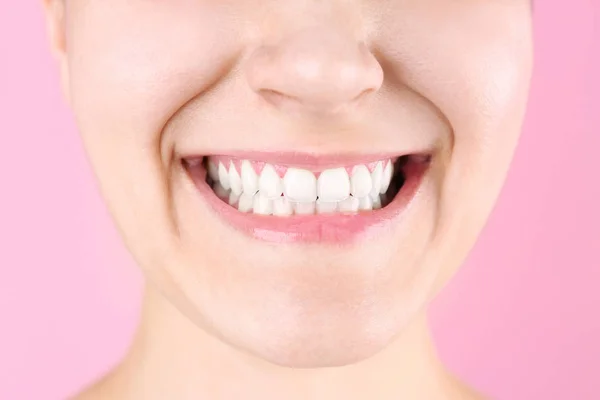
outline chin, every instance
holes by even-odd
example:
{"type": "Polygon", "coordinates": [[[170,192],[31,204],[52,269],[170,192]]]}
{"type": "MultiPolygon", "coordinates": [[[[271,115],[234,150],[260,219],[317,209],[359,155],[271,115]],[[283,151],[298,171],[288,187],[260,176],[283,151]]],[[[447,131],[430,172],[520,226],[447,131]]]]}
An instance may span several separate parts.
{"type": "MultiPolygon", "coordinates": [[[[353,264],[319,264],[314,266],[284,265],[275,261],[271,267],[263,265],[260,271],[261,278],[253,276],[251,269],[240,268],[231,283],[219,278],[220,285],[185,286],[179,288],[177,306],[194,325],[223,344],[255,359],[286,368],[324,368],[339,367],[359,363],[369,359],[386,349],[418,319],[432,293],[437,272],[434,268],[417,264],[403,265],[396,263],[366,266],[360,262],[353,264]],[[304,270],[305,274],[297,274],[298,270],[304,270]]],[[[224,266],[214,264],[214,270],[225,271],[224,266]]],[[[353,257],[361,261],[361,255],[354,252],[353,257]]],[[[192,277],[178,281],[193,282],[192,277]]],[[[372,247],[367,247],[364,252],[370,252],[372,247]]]]}
{"type": "Polygon", "coordinates": [[[220,339],[238,349],[256,358],[281,367],[308,369],[340,367],[362,362],[384,350],[403,329],[408,322],[399,321],[388,313],[369,311],[370,315],[369,321],[356,315],[341,315],[331,316],[331,322],[318,322],[310,316],[303,321],[294,321],[287,326],[275,320],[268,325],[263,325],[255,332],[259,335],[248,336],[246,333],[256,328],[240,328],[241,334],[230,333],[220,339]]]}

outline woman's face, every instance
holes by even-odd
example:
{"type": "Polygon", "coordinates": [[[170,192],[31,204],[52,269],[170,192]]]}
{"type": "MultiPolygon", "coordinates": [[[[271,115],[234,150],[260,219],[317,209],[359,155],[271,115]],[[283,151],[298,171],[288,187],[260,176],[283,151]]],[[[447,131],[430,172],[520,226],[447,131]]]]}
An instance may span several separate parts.
{"type": "Polygon", "coordinates": [[[102,192],[126,243],[152,283],[199,326],[228,343],[277,364],[292,366],[340,365],[367,358],[382,349],[406,327],[464,259],[488,217],[500,189],[518,139],[527,98],[532,57],[530,4],[528,0],[168,0],[65,0],[66,49],[63,67],[65,86],[102,192]]]}

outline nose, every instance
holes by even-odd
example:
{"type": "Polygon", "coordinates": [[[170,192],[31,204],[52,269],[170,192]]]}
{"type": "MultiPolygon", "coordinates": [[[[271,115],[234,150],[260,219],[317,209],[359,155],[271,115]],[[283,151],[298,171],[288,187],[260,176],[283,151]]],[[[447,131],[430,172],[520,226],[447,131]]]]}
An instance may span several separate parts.
{"type": "Polygon", "coordinates": [[[246,65],[246,74],[249,87],[274,106],[282,110],[316,114],[330,114],[342,110],[379,90],[383,80],[383,71],[380,64],[366,45],[353,37],[333,28],[326,27],[300,30],[285,37],[275,44],[260,46],[251,54],[246,65]]]}

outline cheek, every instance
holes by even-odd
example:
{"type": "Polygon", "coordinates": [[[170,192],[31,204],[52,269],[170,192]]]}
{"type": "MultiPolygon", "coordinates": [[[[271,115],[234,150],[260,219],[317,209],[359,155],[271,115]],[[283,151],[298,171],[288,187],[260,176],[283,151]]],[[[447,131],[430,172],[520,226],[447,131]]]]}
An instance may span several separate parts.
{"type": "Polygon", "coordinates": [[[452,128],[456,140],[464,139],[482,147],[499,139],[493,135],[506,120],[515,117],[518,121],[526,98],[531,65],[531,18],[528,2],[524,0],[514,0],[502,2],[450,2],[433,0],[421,2],[408,14],[402,9],[390,14],[382,23],[385,28],[380,33],[383,53],[390,57],[389,72],[396,79],[396,83],[418,93],[432,103],[440,112],[452,128]]]}
{"type": "Polygon", "coordinates": [[[460,2],[441,3],[438,12],[429,8],[433,2],[421,2],[407,20],[392,14],[386,26],[393,27],[393,31],[386,31],[383,52],[393,55],[392,72],[399,82],[427,99],[437,109],[452,129],[451,150],[443,160],[444,170],[441,186],[439,218],[430,256],[428,262],[448,268],[439,279],[443,283],[465,257],[488,217],[502,185],[519,136],[526,105],[532,61],[531,18],[526,0],[462,6],[460,2]]]}
{"type": "Polygon", "coordinates": [[[98,178],[101,191],[130,251],[138,257],[143,265],[154,265],[174,246],[175,228],[169,218],[168,179],[159,153],[165,126],[175,111],[214,82],[229,65],[232,54],[237,53],[233,43],[239,40],[229,22],[215,10],[201,4],[207,2],[165,2],[104,0],[74,2],[70,3],[67,25],[71,103],[89,159],[98,178]],[[152,229],[157,226],[164,226],[164,230],[152,229]]]}
{"type": "Polygon", "coordinates": [[[230,65],[236,53],[235,43],[239,41],[232,23],[219,10],[201,2],[160,2],[107,0],[74,4],[69,21],[69,45],[71,84],[75,112],[81,120],[83,134],[100,131],[101,137],[88,139],[123,143],[129,141],[138,146],[156,146],[163,128],[173,114],[193,97],[213,84],[230,65]]]}

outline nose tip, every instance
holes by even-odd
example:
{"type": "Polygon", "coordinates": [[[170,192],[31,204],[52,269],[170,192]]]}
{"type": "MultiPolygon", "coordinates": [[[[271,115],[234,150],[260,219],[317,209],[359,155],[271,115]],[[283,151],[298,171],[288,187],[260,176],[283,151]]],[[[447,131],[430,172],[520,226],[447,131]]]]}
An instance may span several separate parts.
{"type": "Polygon", "coordinates": [[[383,71],[380,64],[366,45],[337,31],[324,29],[313,29],[297,32],[287,37],[276,44],[257,48],[247,61],[246,69],[247,79],[250,87],[274,106],[281,108],[299,108],[303,111],[322,113],[334,112],[376,91],[381,87],[383,79],[383,71]]]}

